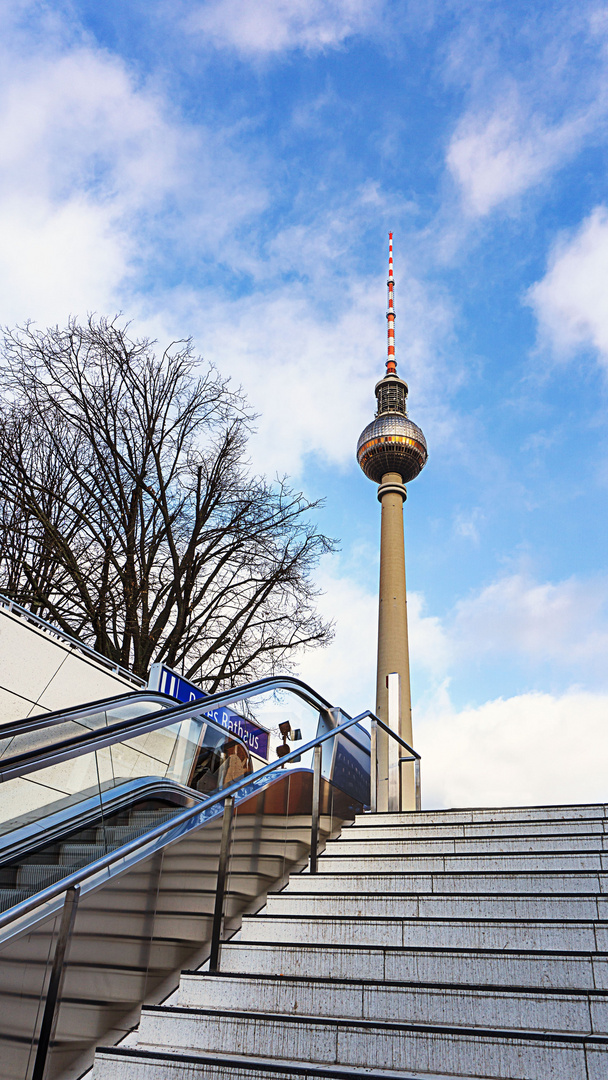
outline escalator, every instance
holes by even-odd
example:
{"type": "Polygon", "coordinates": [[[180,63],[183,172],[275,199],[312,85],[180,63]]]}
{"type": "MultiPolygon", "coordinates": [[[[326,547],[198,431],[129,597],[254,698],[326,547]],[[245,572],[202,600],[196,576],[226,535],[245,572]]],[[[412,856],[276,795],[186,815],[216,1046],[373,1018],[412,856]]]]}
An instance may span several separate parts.
{"type": "Polygon", "coordinates": [[[237,930],[243,913],[259,909],[269,889],[279,887],[291,871],[307,865],[313,823],[322,844],[369,801],[369,737],[364,730],[296,679],[270,679],[179,707],[161,694],[130,694],[5,727],[0,734],[0,1073],[1,1080],[41,1080],[40,1041],[69,899],[72,913],[58,1010],[54,1018],[44,1080],[66,1080],[80,1076],[90,1063],[96,1044],[117,1042],[137,1024],[141,1004],[161,1002],[175,986],[182,968],[202,963],[209,954],[218,884],[225,792],[235,799],[235,813],[231,830],[229,871],[223,902],[223,936],[237,930]],[[251,718],[302,720],[302,710],[324,735],[323,776],[290,759],[254,772],[247,745],[212,719],[208,712],[226,704],[251,718]],[[314,825],[313,790],[316,781],[319,812],[314,825]]]}

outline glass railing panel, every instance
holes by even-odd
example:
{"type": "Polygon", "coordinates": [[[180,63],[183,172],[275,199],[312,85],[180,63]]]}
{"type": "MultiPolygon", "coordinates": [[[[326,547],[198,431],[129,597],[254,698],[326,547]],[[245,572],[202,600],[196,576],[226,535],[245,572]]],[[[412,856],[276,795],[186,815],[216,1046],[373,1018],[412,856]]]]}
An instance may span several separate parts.
{"type": "MultiPolygon", "coordinates": [[[[0,727],[0,760],[15,756],[48,746],[49,742],[55,743],[69,739],[91,730],[98,730],[118,722],[152,714],[170,706],[172,702],[164,702],[159,699],[147,699],[142,695],[141,701],[132,697],[126,701],[116,701],[106,707],[74,713],[58,723],[56,713],[50,717],[48,726],[38,727],[34,730],[26,730],[16,734],[3,737],[0,727]]],[[[32,721],[39,721],[40,717],[33,717],[32,721]]]]}
{"type": "Polygon", "coordinates": [[[0,932],[0,1074],[3,1080],[29,1080],[32,1074],[37,1046],[37,1040],[43,1014],[57,937],[60,912],[41,921],[34,933],[12,934],[8,939],[0,932]]]}
{"type": "Polygon", "coordinates": [[[246,750],[238,741],[200,717],[183,717],[179,722],[97,749],[92,745],[88,750],[68,759],[15,778],[9,779],[0,784],[0,835],[43,820],[47,816],[72,807],[96,793],[101,801],[102,793],[134,779],[145,777],[169,779],[208,796],[251,771],[251,763],[246,750]]]}
{"type": "MultiPolygon", "coordinates": [[[[234,700],[214,711],[210,705],[209,712],[218,722],[223,723],[222,713],[226,715],[233,714],[240,715],[267,729],[271,732],[269,761],[278,760],[275,749],[277,743],[283,741],[279,729],[279,725],[286,722],[290,723],[292,729],[300,729],[304,743],[314,738],[317,732],[320,712],[290,689],[281,688],[274,690],[268,690],[245,697],[239,697],[236,690],[234,700]]],[[[289,749],[297,749],[297,743],[289,742],[289,749]]]]}
{"type": "MultiPolygon", "coordinates": [[[[68,958],[61,1007],[46,1080],[58,1080],[63,1074],[78,1075],[90,1064],[95,1044],[117,1042],[137,1021],[140,1002],[163,1000],[177,983],[181,969],[200,965],[208,956],[217,881],[223,806],[221,801],[207,808],[204,804],[187,823],[171,823],[168,835],[145,842],[137,851],[120,856],[110,870],[102,869],[84,881],[68,958]]],[[[268,890],[280,888],[290,873],[307,865],[310,840],[313,780],[311,771],[276,768],[270,776],[251,779],[236,796],[225,901],[224,940],[237,929],[244,912],[259,909],[268,890]]],[[[11,1058],[13,1031],[0,1012],[0,1059],[10,1061],[5,1080],[30,1080],[26,1059],[41,1018],[36,1004],[44,994],[45,966],[52,955],[52,937],[56,915],[54,910],[21,917],[22,930],[3,943],[8,929],[0,930],[0,968],[31,972],[23,985],[0,984],[7,1003],[6,1016],[12,1016],[24,992],[30,994],[20,1020],[18,1049],[11,1058]]],[[[321,843],[361,808],[352,798],[323,779],[321,790],[321,843]]],[[[57,909],[62,898],[47,903],[57,909]]]]}
{"type": "MultiPolygon", "coordinates": [[[[321,711],[304,700],[295,692],[287,688],[281,688],[239,699],[237,696],[229,705],[223,707],[226,712],[240,713],[271,730],[273,737],[269,760],[281,761],[276,754],[276,745],[281,739],[279,725],[289,721],[292,730],[300,729],[304,744],[348,719],[339,709],[333,710],[331,717],[326,711],[321,711]]],[[[370,741],[369,731],[359,724],[322,744],[322,774],[365,805],[369,805],[370,741]]],[[[298,762],[289,763],[286,768],[312,767],[312,751],[307,751],[298,762]]],[[[289,750],[297,750],[297,742],[288,741],[289,750]]],[[[219,710],[212,714],[217,719],[219,710]]]]}

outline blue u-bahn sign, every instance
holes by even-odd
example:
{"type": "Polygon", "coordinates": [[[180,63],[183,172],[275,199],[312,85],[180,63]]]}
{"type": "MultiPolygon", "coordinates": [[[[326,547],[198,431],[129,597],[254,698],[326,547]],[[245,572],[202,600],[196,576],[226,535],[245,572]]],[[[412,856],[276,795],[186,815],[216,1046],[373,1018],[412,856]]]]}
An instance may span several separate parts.
{"type": "MultiPolygon", "coordinates": [[[[223,727],[243,740],[253,754],[267,760],[269,751],[269,732],[258,724],[235,713],[225,707],[208,710],[208,715],[223,727]]],[[[186,703],[208,697],[202,690],[163,664],[155,664],[151,666],[148,689],[157,690],[170,696],[181,702],[186,703]]]]}

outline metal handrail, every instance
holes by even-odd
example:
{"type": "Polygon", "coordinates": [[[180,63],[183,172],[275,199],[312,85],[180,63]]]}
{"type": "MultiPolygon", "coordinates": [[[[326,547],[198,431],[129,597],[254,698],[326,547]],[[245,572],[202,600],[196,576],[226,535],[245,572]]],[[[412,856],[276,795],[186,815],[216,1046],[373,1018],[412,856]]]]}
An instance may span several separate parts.
{"type": "MultiPolygon", "coordinates": [[[[17,905],[0,918],[0,929],[15,922],[61,895],[65,894],[42,1018],[31,1080],[44,1080],[49,1051],[54,1035],[61,1001],[64,976],[83,884],[105,868],[110,872],[113,865],[169,834],[183,835],[192,819],[203,813],[207,819],[209,808],[224,803],[209,961],[209,974],[219,972],[225,891],[230,855],[230,839],[235,803],[239,793],[259,785],[261,779],[282,771],[283,765],[300,760],[303,753],[313,750],[313,786],[311,812],[311,839],[310,872],[316,874],[321,801],[322,744],[340,734],[367,718],[371,718],[374,749],[376,728],[380,727],[410,753],[411,757],[399,759],[413,762],[419,767],[420,755],[370,711],[365,711],[290,752],[277,763],[273,762],[261,768],[257,773],[243,777],[208,799],[202,806],[193,806],[176,815],[168,822],[162,823],[126,844],[17,905]]],[[[374,753],[371,763],[370,783],[377,767],[374,753]]],[[[419,808],[419,782],[417,788],[417,808],[419,808]]]]}
{"type": "Polygon", "coordinates": [[[101,665],[109,668],[139,686],[146,686],[145,680],[135,674],[128,669],[97,652],[95,649],[46,620],[30,611],[4,595],[0,593],[0,607],[4,607],[28,621],[33,623],[49,634],[65,641],[92,658],[101,665]]]}
{"type": "Polygon", "coordinates": [[[229,796],[234,796],[248,785],[255,784],[291,761],[297,761],[304,754],[367,718],[378,724],[407,748],[414,756],[411,760],[419,760],[420,756],[378,718],[368,710],[350,719],[343,724],[321,735],[286,755],[276,762],[272,762],[253,773],[232,783],[206,800],[202,807],[198,805],[185,810],[124,845],[81,868],[33,896],[22,901],[0,916],[0,930],[9,924],[62,894],[75,885],[79,885],[102,870],[110,867],[155,840],[187,823],[201,813],[207,813],[209,808],[222,802],[229,796]]]}
{"type": "Polygon", "coordinates": [[[133,701],[148,701],[158,699],[160,704],[164,700],[170,703],[169,707],[174,707],[177,700],[159,691],[143,689],[128,691],[124,694],[114,695],[75,706],[38,714],[0,725],[0,739],[5,740],[18,735],[56,726],[62,723],[73,721],[101,712],[115,704],[122,704],[126,705],[133,701]]]}
{"type": "Polygon", "coordinates": [[[146,714],[144,718],[133,717],[101,729],[94,729],[58,742],[0,760],[0,781],[22,774],[24,767],[30,766],[32,772],[42,760],[50,765],[85,752],[91,742],[101,748],[119,740],[120,735],[128,733],[133,737],[176,723],[183,717],[195,715],[205,716],[211,723],[216,723],[207,715],[210,709],[261,694],[268,690],[288,689],[319,711],[326,713],[332,706],[304,682],[293,677],[280,676],[264,678],[238,688],[233,688],[168,709],[146,714]]]}

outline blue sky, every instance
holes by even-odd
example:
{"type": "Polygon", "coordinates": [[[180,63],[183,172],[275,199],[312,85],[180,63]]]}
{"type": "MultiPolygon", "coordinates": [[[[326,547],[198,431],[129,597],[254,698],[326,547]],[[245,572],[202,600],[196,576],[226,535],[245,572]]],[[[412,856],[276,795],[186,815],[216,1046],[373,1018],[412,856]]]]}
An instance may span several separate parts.
{"type": "Polygon", "coordinates": [[[410,490],[405,512],[416,741],[423,751],[427,800],[434,803],[608,798],[608,575],[606,564],[608,305],[608,5],[597,2],[393,2],[381,0],[195,0],[49,3],[5,0],[0,17],[0,318],[6,324],[30,317],[43,326],[73,314],[125,312],[139,331],[159,337],[192,336],[200,353],[242,384],[260,417],[251,455],[257,469],[288,474],[311,495],[327,498],[319,522],[342,546],[319,570],[323,610],[336,619],[336,642],[323,654],[303,658],[301,673],[350,712],[373,705],[379,506],[353,455],[358,434],[374,413],[373,387],[385,359],[387,232],[394,230],[398,364],[410,387],[410,413],[428,437],[430,462],[410,490]]]}

